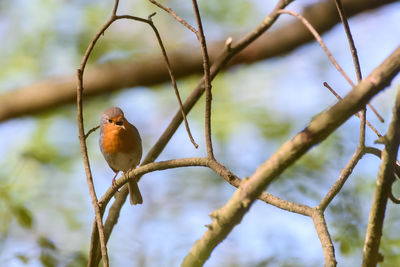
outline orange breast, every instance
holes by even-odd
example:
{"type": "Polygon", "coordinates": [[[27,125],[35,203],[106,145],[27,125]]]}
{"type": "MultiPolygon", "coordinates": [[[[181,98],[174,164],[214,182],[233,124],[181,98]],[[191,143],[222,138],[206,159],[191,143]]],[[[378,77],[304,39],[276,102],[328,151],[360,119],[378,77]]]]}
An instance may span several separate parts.
{"type": "Polygon", "coordinates": [[[112,124],[107,124],[104,126],[103,145],[103,151],[108,154],[123,153],[133,153],[137,146],[133,133],[127,129],[123,129],[112,124]]]}
{"type": "Polygon", "coordinates": [[[119,129],[111,124],[107,124],[104,126],[103,145],[103,151],[108,154],[114,154],[120,152],[124,149],[124,145],[123,142],[120,137],[119,129]]]}

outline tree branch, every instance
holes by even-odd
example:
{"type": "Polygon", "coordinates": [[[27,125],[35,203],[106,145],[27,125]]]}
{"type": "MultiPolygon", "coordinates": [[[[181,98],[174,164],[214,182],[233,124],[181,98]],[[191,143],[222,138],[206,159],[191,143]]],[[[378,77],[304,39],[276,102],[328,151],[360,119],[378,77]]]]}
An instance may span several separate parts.
{"type": "Polygon", "coordinates": [[[317,207],[313,209],[312,217],[314,224],[316,230],[322,246],[325,259],[325,267],[333,267],[337,265],[336,259],[335,256],[335,252],[333,244],[329,234],[324,215],[323,211],[317,207]]]}
{"type": "Polygon", "coordinates": [[[327,111],[322,113],[310,122],[307,128],[298,134],[290,141],[286,143],[264,163],[260,166],[257,170],[246,182],[242,184],[229,201],[224,206],[212,213],[213,220],[209,227],[201,239],[196,242],[183,261],[182,266],[201,266],[208,258],[211,252],[231,231],[241,220],[250,207],[253,202],[271,182],[287,168],[302,156],[309,149],[323,140],[342,124],[351,116],[360,109],[375,95],[386,87],[400,70],[400,46],[392,54],[363,81],[358,85],[344,98],[327,111]]]}
{"type": "Polygon", "coordinates": [[[166,7],[154,0],[149,0],[151,3],[157,6],[165,11],[170,14],[173,18],[179,22],[191,31],[197,35],[197,30],[193,27],[186,21],[180,17],[170,8],[166,7]]]}
{"type": "Polygon", "coordinates": [[[81,150],[82,158],[84,165],[88,186],[91,198],[93,207],[95,212],[96,224],[98,231],[101,249],[101,253],[103,261],[103,266],[107,267],[109,266],[107,249],[106,246],[106,242],[104,236],[104,232],[102,220],[102,216],[95,191],[93,180],[90,168],[90,164],[87,151],[86,138],[92,130],[90,130],[86,135],[84,130],[83,115],[83,106],[82,102],[83,98],[82,94],[84,89],[83,84],[83,77],[85,68],[89,57],[96,43],[100,37],[115,20],[116,14],[118,7],[119,1],[115,0],[113,9],[111,17],[109,19],[95,36],[92,40],[87,49],[83,57],[82,62],[80,67],[77,71],[77,93],[76,97],[77,101],[77,119],[78,125],[80,146],[81,150]]]}
{"type": "MultiPolygon", "coordinates": [[[[168,81],[169,76],[165,69],[162,56],[152,56],[140,59],[136,58],[134,60],[118,63],[110,63],[88,69],[85,75],[85,96],[94,96],[129,87],[154,85],[168,81]]],[[[0,121],[33,114],[72,103],[75,99],[76,78],[73,74],[69,76],[56,77],[0,94],[0,121]]],[[[304,44],[314,40],[300,22],[296,21],[267,34],[235,57],[230,63],[229,66],[245,63],[255,62],[287,53],[304,44]]],[[[302,15],[321,33],[326,32],[339,22],[335,6],[330,0],[307,6],[302,15]]],[[[201,54],[194,52],[194,49],[189,49],[190,52],[178,51],[171,53],[171,64],[174,68],[175,77],[179,78],[201,72],[201,54]]],[[[364,11],[396,2],[395,0],[347,0],[342,2],[348,16],[353,16],[364,11]]],[[[208,46],[211,62],[217,58],[225,43],[225,39],[208,46]]]]}
{"type": "Polygon", "coordinates": [[[327,207],[333,199],[340,191],[346,181],[351,174],[353,170],[365,153],[364,149],[358,147],[356,151],[353,155],[350,160],[345,167],[341,172],[339,177],[335,183],[331,188],[324,198],[321,201],[318,206],[318,210],[319,208],[323,213],[327,207]]]}
{"type": "Polygon", "coordinates": [[[207,150],[207,155],[209,159],[214,159],[211,134],[211,104],[212,98],[210,70],[210,65],[208,52],[207,45],[203,29],[199,8],[196,0],[192,0],[192,3],[197,24],[198,30],[196,35],[200,43],[200,47],[202,52],[203,63],[204,81],[205,90],[206,94],[205,117],[205,135],[207,150]]]}
{"type": "Polygon", "coordinates": [[[174,75],[168,58],[166,50],[164,46],[160,35],[152,20],[151,21],[151,16],[149,16],[149,24],[153,30],[156,36],[161,50],[164,57],[165,61],[174,91],[177,98],[181,113],[185,124],[186,130],[188,134],[190,140],[195,147],[196,148],[198,148],[198,144],[197,144],[192,136],[188,122],[184,111],[182,102],[174,75]]]}
{"type": "Polygon", "coordinates": [[[365,267],[376,266],[380,260],[379,249],[386,207],[388,198],[391,192],[391,187],[394,180],[394,173],[400,139],[400,130],[399,126],[400,122],[400,89],[398,91],[393,112],[393,117],[386,135],[385,136],[386,141],[384,150],[382,152],[382,160],[377,180],[377,184],[371,209],[369,219],[363,251],[363,261],[362,266],[365,267]]]}

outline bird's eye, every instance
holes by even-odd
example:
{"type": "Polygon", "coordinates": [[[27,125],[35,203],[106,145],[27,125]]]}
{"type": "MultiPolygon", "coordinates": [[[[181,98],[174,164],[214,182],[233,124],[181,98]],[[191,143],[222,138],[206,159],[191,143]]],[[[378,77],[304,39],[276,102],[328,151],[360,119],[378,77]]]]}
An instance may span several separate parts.
{"type": "Polygon", "coordinates": [[[120,120],[115,123],[115,124],[119,126],[122,126],[123,125],[123,121],[121,120],[120,120]]]}
{"type": "Polygon", "coordinates": [[[107,121],[110,123],[114,122],[110,119],[107,121]]]}

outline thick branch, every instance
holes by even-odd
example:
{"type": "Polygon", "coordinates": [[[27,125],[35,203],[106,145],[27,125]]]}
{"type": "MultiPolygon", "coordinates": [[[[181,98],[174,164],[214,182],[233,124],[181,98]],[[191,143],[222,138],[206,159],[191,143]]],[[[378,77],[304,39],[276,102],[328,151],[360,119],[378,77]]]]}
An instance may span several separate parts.
{"type": "Polygon", "coordinates": [[[376,266],[380,258],[379,249],[386,207],[388,198],[391,192],[391,187],[394,180],[394,174],[399,144],[400,142],[400,130],[399,126],[400,122],[400,89],[397,94],[395,106],[393,110],[393,117],[387,133],[385,137],[385,147],[382,153],[382,160],[378,176],[376,188],[372,205],[370,212],[369,220],[363,252],[363,261],[362,266],[367,267],[376,266]]]}
{"type": "Polygon", "coordinates": [[[341,101],[312,120],[308,127],[294,137],[293,139],[286,143],[264,163],[260,166],[254,174],[243,184],[239,188],[225,206],[216,211],[212,215],[213,221],[201,239],[196,242],[189,253],[184,260],[182,266],[201,266],[208,258],[211,252],[219,243],[223,241],[235,226],[239,223],[254,201],[270,183],[288,167],[301,157],[309,149],[323,140],[351,116],[360,109],[374,96],[388,85],[396,74],[400,71],[400,46],[389,57],[364,80],[358,85],[341,101]]]}
{"type": "MultiPolygon", "coordinates": [[[[120,63],[105,64],[97,67],[89,68],[85,75],[85,96],[93,96],[129,87],[152,85],[169,81],[169,74],[165,69],[163,56],[159,55],[120,63]]],[[[67,76],[54,78],[4,93],[0,95],[0,121],[4,121],[9,119],[33,114],[73,102],[75,98],[75,76],[67,76]]],[[[230,65],[253,62],[277,56],[288,52],[314,39],[299,22],[296,21],[275,31],[267,34],[242,52],[231,61],[230,65]]],[[[335,6],[330,0],[312,5],[306,8],[303,14],[320,33],[327,31],[339,22],[335,6]]],[[[201,73],[202,69],[201,63],[201,55],[195,48],[182,51],[171,53],[171,63],[176,79],[196,73],[201,73]]],[[[342,2],[348,16],[352,16],[369,9],[376,8],[396,1],[394,0],[347,0],[342,2]]],[[[209,55],[212,63],[218,56],[226,41],[222,41],[209,46],[209,55]]]]}

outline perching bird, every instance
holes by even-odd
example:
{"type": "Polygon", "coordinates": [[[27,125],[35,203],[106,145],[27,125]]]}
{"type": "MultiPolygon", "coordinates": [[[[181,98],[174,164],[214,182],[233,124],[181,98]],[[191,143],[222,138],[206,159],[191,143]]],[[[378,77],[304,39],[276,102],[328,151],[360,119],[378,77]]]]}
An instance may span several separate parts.
{"type": "MultiPolygon", "coordinates": [[[[121,170],[125,173],[130,170],[135,168],[140,162],[142,155],[142,143],[140,135],[136,127],[128,122],[124,115],[123,111],[118,107],[112,107],[105,110],[101,118],[100,127],[101,131],[100,134],[99,143],[101,151],[110,168],[116,173],[112,181],[113,186],[115,183],[115,178],[121,170]]],[[[136,181],[131,179],[128,184],[130,199],[130,203],[133,205],[144,203],[136,181]]]]}

